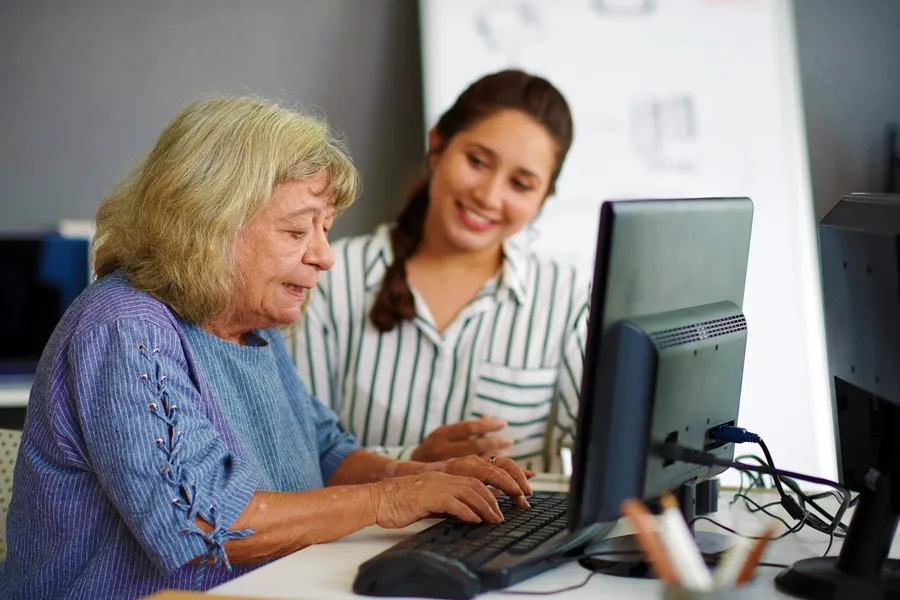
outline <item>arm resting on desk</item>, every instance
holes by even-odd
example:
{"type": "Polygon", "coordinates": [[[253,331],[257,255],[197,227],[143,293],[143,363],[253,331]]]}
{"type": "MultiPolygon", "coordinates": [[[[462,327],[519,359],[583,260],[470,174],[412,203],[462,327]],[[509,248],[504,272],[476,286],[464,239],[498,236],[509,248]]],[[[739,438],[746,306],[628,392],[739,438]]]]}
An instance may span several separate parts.
{"type": "MultiPolygon", "coordinates": [[[[502,516],[494,496],[482,483],[494,486],[525,502],[523,493],[531,493],[523,471],[510,459],[500,459],[495,466],[473,456],[436,463],[421,463],[395,460],[360,450],[347,455],[329,479],[326,488],[301,492],[256,492],[232,526],[233,531],[251,529],[255,532],[247,537],[225,541],[224,548],[231,563],[249,563],[287,555],[310,545],[333,541],[373,524],[388,528],[399,528],[436,514],[450,514],[469,522],[500,522],[502,516]]],[[[213,530],[209,524],[197,517],[195,524],[206,532],[213,530]]]]}
{"type": "MultiPolygon", "coordinates": [[[[301,492],[276,492],[256,491],[234,524],[232,530],[252,529],[255,533],[242,539],[233,539],[226,542],[224,548],[231,563],[251,563],[284,556],[311,545],[335,540],[376,523],[377,503],[377,492],[372,485],[341,486],[301,492]]],[[[207,533],[213,529],[210,525],[198,517],[194,523],[207,533]]],[[[192,562],[201,562],[199,557],[192,562]]]]}
{"type": "MultiPolygon", "coordinates": [[[[374,485],[353,485],[374,483],[389,476],[406,474],[415,470],[415,463],[404,463],[362,451],[356,451],[347,456],[339,465],[323,489],[300,492],[282,492],[256,491],[234,524],[231,530],[252,529],[254,534],[242,539],[229,540],[224,545],[231,563],[250,563],[286,555],[311,545],[333,541],[376,523],[378,491],[374,485]]],[[[198,517],[194,523],[205,532],[211,531],[213,527],[198,517]]]]}

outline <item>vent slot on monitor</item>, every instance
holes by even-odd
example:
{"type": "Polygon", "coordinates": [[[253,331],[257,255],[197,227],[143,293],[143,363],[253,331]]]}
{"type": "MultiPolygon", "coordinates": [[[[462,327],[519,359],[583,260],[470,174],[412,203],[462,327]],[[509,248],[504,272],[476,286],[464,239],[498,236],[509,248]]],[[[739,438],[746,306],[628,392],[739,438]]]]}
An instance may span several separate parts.
{"type": "Polygon", "coordinates": [[[649,337],[658,348],[666,348],[681,345],[730,334],[747,329],[746,319],[743,314],[730,316],[650,333],[649,337]]]}

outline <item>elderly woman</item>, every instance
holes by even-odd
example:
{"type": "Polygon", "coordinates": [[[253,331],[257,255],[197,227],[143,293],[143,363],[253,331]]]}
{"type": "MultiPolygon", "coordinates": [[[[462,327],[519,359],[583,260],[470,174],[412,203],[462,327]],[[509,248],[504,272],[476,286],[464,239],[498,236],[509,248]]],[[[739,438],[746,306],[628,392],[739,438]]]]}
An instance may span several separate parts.
{"type": "Polygon", "coordinates": [[[372,524],[395,529],[435,514],[450,514],[470,522],[500,522],[501,516],[490,484],[526,505],[527,473],[510,460],[467,457],[430,464],[394,460],[360,450],[355,439],[342,430],[332,412],[310,396],[296,375],[279,328],[298,321],[310,290],[334,260],[326,236],[334,219],[355,197],[357,175],[345,151],[322,122],[262,100],[241,98],[204,101],[188,106],[168,125],[145,160],[101,205],[97,221],[95,268],[99,278],[70,307],[45,349],[33,389],[16,470],[8,523],[9,556],[0,569],[0,598],[137,598],[164,587],[207,589],[299,548],[339,538],[372,524]]]}

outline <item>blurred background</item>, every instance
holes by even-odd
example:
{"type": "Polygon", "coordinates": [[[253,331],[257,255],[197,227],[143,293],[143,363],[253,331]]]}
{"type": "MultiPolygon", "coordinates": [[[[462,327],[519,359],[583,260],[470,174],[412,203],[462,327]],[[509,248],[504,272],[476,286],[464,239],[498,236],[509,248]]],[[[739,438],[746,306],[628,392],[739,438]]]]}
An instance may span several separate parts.
{"type": "MultiPolygon", "coordinates": [[[[414,0],[158,0],[151,2],[132,0],[3,0],[0,4],[0,166],[0,229],[21,230],[52,226],[60,219],[91,218],[104,192],[149,147],[158,131],[186,102],[211,93],[260,93],[319,108],[347,138],[364,181],[363,199],[336,225],[336,235],[362,233],[396,214],[405,187],[420,169],[425,133],[418,1],[414,0]]],[[[820,216],[847,191],[881,191],[886,184],[885,127],[900,118],[900,5],[896,0],[794,0],[796,39],[815,213],[820,216]]]]}

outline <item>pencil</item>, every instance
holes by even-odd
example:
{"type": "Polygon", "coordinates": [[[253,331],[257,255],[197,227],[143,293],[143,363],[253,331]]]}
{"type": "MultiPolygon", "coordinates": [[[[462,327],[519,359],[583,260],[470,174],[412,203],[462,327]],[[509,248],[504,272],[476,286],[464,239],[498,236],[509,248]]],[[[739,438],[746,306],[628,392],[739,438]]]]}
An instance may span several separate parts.
{"type": "Polygon", "coordinates": [[[748,557],[753,545],[754,540],[750,538],[738,537],[732,547],[728,549],[719,562],[713,576],[717,588],[723,589],[733,587],[748,557]]]}
{"type": "Polygon", "coordinates": [[[764,551],[768,543],[775,533],[775,525],[769,525],[755,542],[749,552],[745,562],[735,581],[736,585],[743,585],[750,581],[762,557],[764,551]]]}
{"type": "Polygon", "coordinates": [[[708,591],[714,589],[714,582],[711,574],[697,546],[694,538],[686,523],[675,499],[669,492],[660,497],[660,503],[662,507],[660,532],[664,546],[667,550],[681,581],[683,587],[696,591],[708,591]]]}
{"type": "Polygon", "coordinates": [[[647,507],[638,499],[626,499],[620,506],[620,513],[627,518],[633,527],[637,541],[646,556],[655,575],[660,581],[674,585],[680,583],[677,574],[657,532],[658,528],[654,517],[647,507]]]}

